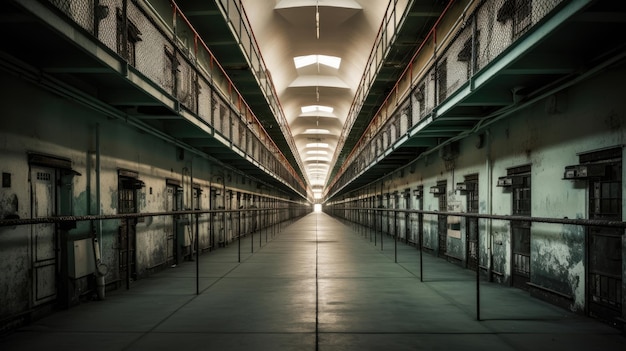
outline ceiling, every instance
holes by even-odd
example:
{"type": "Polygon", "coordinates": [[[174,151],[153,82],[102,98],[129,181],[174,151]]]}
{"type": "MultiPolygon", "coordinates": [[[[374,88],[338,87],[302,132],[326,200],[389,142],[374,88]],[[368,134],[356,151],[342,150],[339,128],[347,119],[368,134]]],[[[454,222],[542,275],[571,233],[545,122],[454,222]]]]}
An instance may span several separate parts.
{"type": "Polygon", "coordinates": [[[304,164],[309,183],[315,190],[323,186],[332,167],[331,161],[338,145],[339,139],[357,88],[366,65],[368,57],[387,6],[387,1],[356,1],[352,0],[334,1],[260,1],[248,0],[243,2],[246,12],[255,14],[249,19],[260,48],[271,75],[299,154],[304,164]],[[339,67],[331,67],[321,62],[310,61],[310,65],[296,68],[294,58],[308,55],[323,55],[341,59],[339,67]],[[308,105],[312,111],[304,110],[308,105]]]}
{"type": "MultiPolygon", "coordinates": [[[[315,192],[321,192],[358,140],[404,69],[410,57],[420,45],[449,1],[438,0],[397,1],[394,8],[389,8],[391,2],[378,0],[282,0],[270,1],[242,0],[243,8],[279,100],[290,135],[286,135],[277,125],[281,122],[269,107],[238,43],[214,2],[200,2],[189,0],[179,0],[177,3],[220,62],[266,129],[286,156],[315,192]],[[390,39],[395,35],[387,55],[374,80],[361,109],[351,125],[345,125],[367,65],[385,16],[399,21],[405,11],[409,18],[397,32],[386,33],[390,39]],[[322,56],[341,59],[338,67],[325,64],[322,56]],[[296,67],[295,58],[308,56],[310,65],[296,67]],[[294,150],[289,146],[289,138],[293,138],[294,150]]],[[[222,7],[223,12],[236,11],[231,8],[222,7]]]]}

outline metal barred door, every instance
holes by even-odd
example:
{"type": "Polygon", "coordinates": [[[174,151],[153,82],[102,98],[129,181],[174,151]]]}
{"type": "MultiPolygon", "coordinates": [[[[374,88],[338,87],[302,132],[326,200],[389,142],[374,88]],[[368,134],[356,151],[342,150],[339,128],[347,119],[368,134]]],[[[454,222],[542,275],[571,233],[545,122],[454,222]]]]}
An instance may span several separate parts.
{"type": "MultiPolygon", "coordinates": [[[[467,217],[466,239],[467,247],[467,267],[475,271],[478,269],[478,229],[479,231],[478,222],[478,218],[467,217]]],[[[467,186],[467,195],[466,199],[467,203],[467,213],[479,213],[478,205],[479,206],[478,176],[476,175],[472,177],[468,176],[464,179],[467,186]]]]}
{"type": "MultiPolygon", "coordinates": [[[[438,215],[438,251],[437,253],[439,257],[445,257],[447,250],[447,230],[448,226],[447,222],[448,216],[446,215],[438,215]]],[[[437,183],[437,187],[443,189],[442,193],[438,197],[438,205],[439,211],[444,212],[448,212],[447,203],[447,181],[440,181],[437,183]]]]}
{"type": "MultiPolygon", "coordinates": [[[[618,228],[596,227],[589,227],[588,249],[589,261],[588,278],[589,314],[594,317],[611,322],[616,318],[621,316],[623,296],[622,285],[622,230],[618,228]]],[[[622,215],[622,205],[621,162],[615,162],[607,165],[606,174],[603,178],[590,180],[589,188],[590,210],[590,219],[595,219],[621,221],[622,215]]]]}
{"type": "MultiPolygon", "coordinates": [[[[54,223],[43,223],[31,225],[32,235],[32,287],[33,305],[36,306],[49,301],[56,299],[57,290],[56,283],[57,249],[56,251],[56,228],[54,223]]],[[[56,199],[56,183],[55,170],[50,168],[37,167],[33,166],[31,169],[32,199],[32,218],[48,217],[56,215],[55,207],[56,199]]]]}
{"type": "MultiPolygon", "coordinates": [[[[170,265],[174,264],[176,261],[175,252],[175,247],[176,243],[175,238],[175,227],[173,217],[174,216],[168,215],[164,217],[164,231],[166,238],[166,256],[167,264],[170,265]]],[[[174,186],[169,186],[169,184],[166,188],[166,205],[165,209],[168,213],[176,210],[175,191],[176,190],[174,186]]]]}
{"type": "MultiPolygon", "coordinates": [[[[527,221],[511,221],[511,230],[512,270],[512,286],[526,290],[530,289],[526,283],[530,282],[531,266],[530,264],[531,258],[530,250],[531,246],[531,222],[527,221]]],[[[512,190],[513,206],[512,204],[513,215],[520,216],[531,216],[531,177],[529,169],[524,169],[522,174],[514,174],[514,184],[512,190]]]]}
{"type": "MultiPolygon", "coordinates": [[[[126,280],[127,284],[132,280],[136,280],[136,219],[132,218],[130,219],[121,219],[118,236],[118,256],[119,274],[121,281],[126,280]]],[[[118,187],[118,214],[137,213],[137,201],[136,196],[137,180],[129,177],[120,177],[118,187]]]]}

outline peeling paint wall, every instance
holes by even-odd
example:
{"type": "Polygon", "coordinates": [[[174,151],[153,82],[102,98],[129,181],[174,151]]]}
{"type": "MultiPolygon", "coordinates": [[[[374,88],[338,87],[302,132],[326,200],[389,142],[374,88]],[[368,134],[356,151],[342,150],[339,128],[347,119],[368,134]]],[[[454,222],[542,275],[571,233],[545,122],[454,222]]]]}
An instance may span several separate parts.
{"type": "MultiPolygon", "coordinates": [[[[548,95],[475,133],[459,141],[459,153],[452,168],[447,167],[436,151],[420,157],[414,163],[384,179],[386,191],[413,189],[423,185],[423,210],[438,211],[438,200],[428,190],[439,181],[446,180],[448,185],[448,205],[456,203],[462,212],[466,210],[466,196],[453,190],[454,185],[470,174],[477,174],[479,187],[479,214],[512,215],[514,197],[510,188],[496,186],[498,177],[507,175],[507,168],[530,165],[531,173],[531,216],[554,218],[589,218],[587,181],[562,180],[565,167],[579,163],[578,154],[596,150],[624,145],[626,140],[626,104],[621,87],[626,76],[626,66],[618,65],[585,81],[554,94],[548,95]],[[485,143],[477,143],[480,133],[485,143]]],[[[548,300],[580,313],[585,311],[586,268],[585,227],[570,225],[533,223],[531,227],[530,276],[531,289],[539,292],[548,300]]],[[[510,286],[512,270],[511,226],[508,220],[479,220],[480,243],[479,264],[485,268],[481,272],[491,272],[489,279],[510,286]]],[[[424,245],[437,253],[438,237],[437,215],[424,215],[424,245]]],[[[447,253],[466,261],[466,226],[462,224],[460,237],[447,236],[447,253]]],[[[626,306],[626,239],[622,237],[622,305],[626,306]]],[[[622,218],[626,218],[626,199],[622,196],[622,218]]],[[[622,166],[622,195],[626,193],[624,171],[622,166]]],[[[380,180],[367,187],[380,188],[380,180]]],[[[412,230],[417,233],[417,224],[414,218],[412,230]]],[[[365,188],[362,193],[366,195],[373,193],[365,188]]]]}
{"type": "MultiPolygon", "coordinates": [[[[183,187],[182,209],[193,209],[193,186],[201,188],[200,200],[201,210],[210,208],[210,186],[257,194],[259,187],[255,181],[233,174],[202,158],[186,153],[181,159],[178,147],[144,132],[140,132],[124,122],[109,119],[89,109],[34,86],[1,70],[0,101],[3,106],[3,116],[0,120],[0,172],[10,175],[11,184],[0,188],[0,218],[31,218],[28,151],[51,155],[69,160],[73,170],[81,174],[71,178],[71,193],[67,201],[69,214],[78,216],[91,214],[118,215],[118,169],[134,171],[146,186],[136,191],[138,212],[166,212],[166,178],[180,179],[183,187]],[[100,173],[96,169],[96,143],[97,127],[99,131],[100,173]],[[100,205],[97,200],[97,180],[100,176],[100,205]],[[15,104],[14,101],[22,101],[26,95],[29,99],[27,104],[15,104]]],[[[32,251],[31,226],[0,227],[0,321],[29,310],[33,306],[32,251]]],[[[100,222],[78,222],[75,228],[67,231],[68,248],[73,248],[71,242],[96,237],[100,239],[101,259],[109,268],[105,278],[108,289],[115,289],[125,281],[119,270],[120,245],[119,238],[120,220],[103,220],[100,222]]],[[[168,244],[164,229],[166,221],[164,216],[140,218],[136,226],[136,272],[138,279],[166,266],[168,244]]],[[[93,281],[86,276],[74,279],[67,287],[70,304],[77,302],[81,294],[95,288],[93,281]]],[[[198,230],[201,251],[208,249],[210,244],[209,215],[200,217],[198,230]]],[[[196,225],[193,220],[191,225],[185,225],[183,242],[187,250],[191,250],[191,238],[196,225]]],[[[264,196],[284,198],[280,192],[264,187],[264,196]]],[[[223,205],[222,196],[217,196],[218,203],[212,204],[216,208],[223,205]]],[[[54,283],[62,290],[62,279],[54,283]]],[[[62,261],[61,252],[57,260],[62,261]]]]}

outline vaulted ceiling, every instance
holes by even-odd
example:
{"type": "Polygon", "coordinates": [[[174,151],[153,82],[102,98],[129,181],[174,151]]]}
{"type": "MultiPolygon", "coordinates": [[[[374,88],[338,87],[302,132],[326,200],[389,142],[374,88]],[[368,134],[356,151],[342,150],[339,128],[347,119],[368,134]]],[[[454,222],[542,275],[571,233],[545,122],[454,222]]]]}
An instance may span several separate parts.
{"type": "Polygon", "coordinates": [[[269,1],[241,0],[243,16],[250,27],[284,116],[284,122],[268,106],[267,99],[260,92],[257,73],[251,70],[238,40],[222,17],[239,11],[228,5],[229,1],[201,2],[189,0],[177,0],[178,4],[209,46],[276,143],[296,170],[305,178],[316,193],[328,183],[359,138],[405,68],[411,56],[420,45],[449,1],[442,0],[403,0],[393,1],[371,0],[276,0],[269,1]],[[351,107],[356,102],[355,95],[369,64],[373,50],[381,35],[390,47],[378,68],[355,119],[347,121],[351,107]],[[407,19],[401,26],[395,26],[405,14],[407,19]],[[288,128],[279,129],[280,123],[286,123],[288,128]]]}
{"type": "Polygon", "coordinates": [[[353,0],[331,1],[302,0],[298,1],[283,0],[276,2],[245,0],[243,3],[247,13],[255,15],[248,17],[271,75],[299,154],[304,164],[306,176],[314,190],[323,186],[333,166],[331,162],[336,150],[344,124],[364,70],[387,6],[387,1],[357,1],[353,0]],[[295,65],[301,61],[306,61],[302,67],[295,65]]]}

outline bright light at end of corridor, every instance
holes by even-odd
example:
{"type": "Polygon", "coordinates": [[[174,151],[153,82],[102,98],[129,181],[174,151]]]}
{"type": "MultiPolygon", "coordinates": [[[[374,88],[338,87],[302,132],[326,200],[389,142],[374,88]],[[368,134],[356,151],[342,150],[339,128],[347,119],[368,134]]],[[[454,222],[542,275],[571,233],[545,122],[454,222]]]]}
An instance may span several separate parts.
{"type": "Polygon", "coordinates": [[[314,212],[319,213],[322,211],[322,205],[320,204],[314,204],[314,212]]]}

